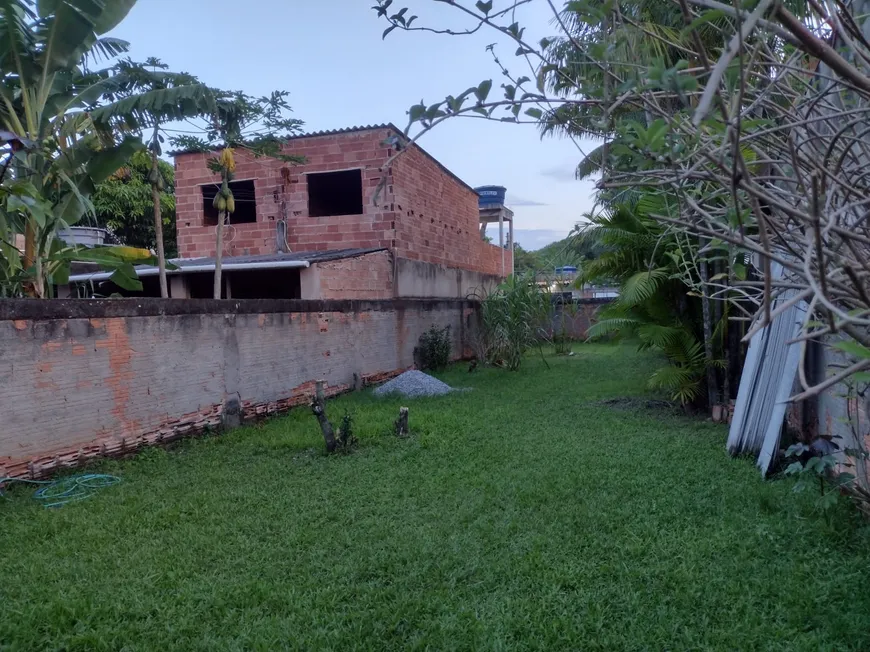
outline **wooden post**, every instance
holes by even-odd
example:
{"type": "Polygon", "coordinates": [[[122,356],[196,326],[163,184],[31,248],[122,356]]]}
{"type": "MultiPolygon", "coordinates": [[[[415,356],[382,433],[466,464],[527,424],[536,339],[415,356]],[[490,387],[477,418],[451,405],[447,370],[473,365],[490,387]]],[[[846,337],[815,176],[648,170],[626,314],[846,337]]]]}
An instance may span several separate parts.
{"type": "Polygon", "coordinates": [[[501,259],[502,277],[506,276],[505,270],[504,233],[504,207],[502,206],[499,210],[499,245],[501,249],[501,259]]]}
{"type": "Polygon", "coordinates": [[[399,416],[395,423],[395,434],[399,437],[405,437],[409,435],[409,427],[408,423],[409,419],[409,408],[405,407],[400,407],[399,416]]]}
{"type": "Polygon", "coordinates": [[[320,380],[316,382],[316,392],[311,404],[312,411],[319,423],[324,439],[328,453],[334,452],[336,448],[336,443],[334,430],[332,425],[328,420],[325,409],[325,395],[324,388],[326,381],[320,380]]]}
{"type": "Polygon", "coordinates": [[[511,253],[511,275],[515,275],[515,258],[514,254],[515,250],[514,233],[514,219],[512,214],[510,218],[509,225],[509,245],[511,253]]]}

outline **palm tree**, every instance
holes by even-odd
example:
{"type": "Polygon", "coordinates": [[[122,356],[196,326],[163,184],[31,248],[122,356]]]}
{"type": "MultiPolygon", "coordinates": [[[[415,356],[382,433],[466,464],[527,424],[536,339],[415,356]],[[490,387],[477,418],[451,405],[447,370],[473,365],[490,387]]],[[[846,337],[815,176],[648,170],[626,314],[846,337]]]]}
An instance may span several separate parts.
{"type": "MultiPolygon", "coordinates": [[[[601,214],[589,217],[590,224],[580,232],[577,238],[588,246],[595,245],[600,252],[597,258],[587,262],[581,271],[580,282],[604,281],[619,283],[620,291],[619,299],[601,309],[598,321],[587,331],[590,338],[616,335],[638,339],[642,348],[653,348],[662,352],[669,361],[668,365],[657,370],[650,379],[650,386],[669,391],[675,399],[686,405],[699,399],[705,376],[708,383],[715,382],[715,376],[707,375],[708,369],[722,366],[719,357],[706,355],[701,302],[695,289],[701,280],[695,278],[687,285],[685,258],[692,255],[692,243],[676,232],[668,232],[656,221],[633,208],[620,205],[601,214]]],[[[722,342],[724,321],[720,321],[713,340],[722,342]]]]}

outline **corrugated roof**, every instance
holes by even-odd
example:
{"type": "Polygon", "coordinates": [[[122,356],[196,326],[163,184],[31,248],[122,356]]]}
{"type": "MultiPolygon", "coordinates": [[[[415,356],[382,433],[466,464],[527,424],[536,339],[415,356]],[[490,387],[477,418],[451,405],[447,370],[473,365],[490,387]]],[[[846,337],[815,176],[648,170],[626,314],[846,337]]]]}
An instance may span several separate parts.
{"type": "Polygon", "coordinates": [[[357,132],[384,129],[392,129],[402,134],[401,130],[391,123],[384,123],[380,124],[355,126],[335,129],[324,130],[296,135],[288,139],[292,140],[331,135],[357,132]]]}
{"type": "MultiPolygon", "coordinates": [[[[387,250],[383,248],[352,248],[348,249],[254,255],[226,256],[222,257],[222,265],[234,267],[267,263],[288,263],[288,266],[303,267],[304,263],[313,264],[361,256],[387,250]],[[291,263],[301,263],[296,266],[291,263]]],[[[214,256],[188,259],[174,259],[170,261],[177,269],[166,271],[170,275],[203,271],[207,273],[209,267],[214,268],[215,262],[214,256]]],[[[69,278],[69,282],[83,282],[91,280],[104,280],[109,278],[113,272],[103,272],[93,262],[84,264],[77,264],[69,278]]],[[[149,265],[139,265],[135,267],[139,276],[153,276],[158,272],[157,267],[149,265]]]]}
{"type": "MultiPolygon", "coordinates": [[[[237,264],[294,261],[303,261],[311,264],[361,256],[386,250],[383,248],[351,248],[347,249],[283,253],[233,256],[224,256],[221,262],[237,264]]],[[[180,268],[215,264],[215,257],[201,257],[203,258],[182,259],[171,261],[180,268]]]]}
{"type": "MultiPolygon", "coordinates": [[[[401,135],[403,132],[391,123],[385,123],[383,124],[357,126],[317,131],[315,132],[303,133],[288,137],[286,141],[292,141],[310,138],[341,134],[384,129],[392,129],[401,135]]],[[[169,156],[176,156],[194,153],[203,153],[196,150],[186,150],[182,149],[168,152],[169,156]]]]}

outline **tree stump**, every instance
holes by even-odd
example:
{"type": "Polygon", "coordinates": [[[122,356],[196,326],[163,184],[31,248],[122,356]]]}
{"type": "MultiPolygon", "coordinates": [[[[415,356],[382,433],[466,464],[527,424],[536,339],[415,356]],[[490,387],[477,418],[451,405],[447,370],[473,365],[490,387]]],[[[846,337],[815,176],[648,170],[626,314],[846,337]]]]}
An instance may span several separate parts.
{"type": "Polygon", "coordinates": [[[395,433],[397,437],[407,437],[409,434],[409,427],[408,423],[409,419],[409,408],[405,407],[400,407],[399,416],[394,425],[395,429],[395,433]]]}
{"type": "Polygon", "coordinates": [[[325,395],[324,388],[326,381],[320,380],[316,382],[316,392],[311,404],[312,411],[319,423],[324,439],[328,453],[334,452],[336,448],[336,442],[334,429],[327,417],[325,409],[325,395]]]}

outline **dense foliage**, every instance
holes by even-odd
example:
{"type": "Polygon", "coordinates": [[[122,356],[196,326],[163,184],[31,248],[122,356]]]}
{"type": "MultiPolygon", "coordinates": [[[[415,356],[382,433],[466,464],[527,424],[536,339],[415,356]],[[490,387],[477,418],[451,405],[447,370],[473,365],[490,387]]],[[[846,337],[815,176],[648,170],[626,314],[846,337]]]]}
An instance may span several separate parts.
{"type": "Polygon", "coordinates": [[[553,309],[549,295],[536,284],[531,276],[512,275],[500,285],[490,290],[479,290],[475,296],[481,303],[477,337],[478,357],[488,363],[514,371],[519,369],[527,352],[547,339],[549,332],[549,322],[553,309]]]}
{"type": "Polygon", "coordinates": [[[416,350],[417,363],[420,369],[439,371],[444,369],[449,364],[452,350],[452,342],[450,334],[450,327],[438,328],[433,326],[421,335],[416,350]]]}
{"type": "MultiPolygon", "coordinates": [[[[92,198],[94,209],[94,225],[106,228],[121,244],[156,251],[156,237],[153,216],[152,185],[149,178],[152,165],[151,156],[143,151],[133,155],[128,162],[105,181],[98,184],[92,198]]],[[[160,192],[160,197],[164,247],[168,258],[177,257],[175,214],[175,178],[173,166],[161,159],[157,165],[163,181],[163,188],[160,192]]]]}

